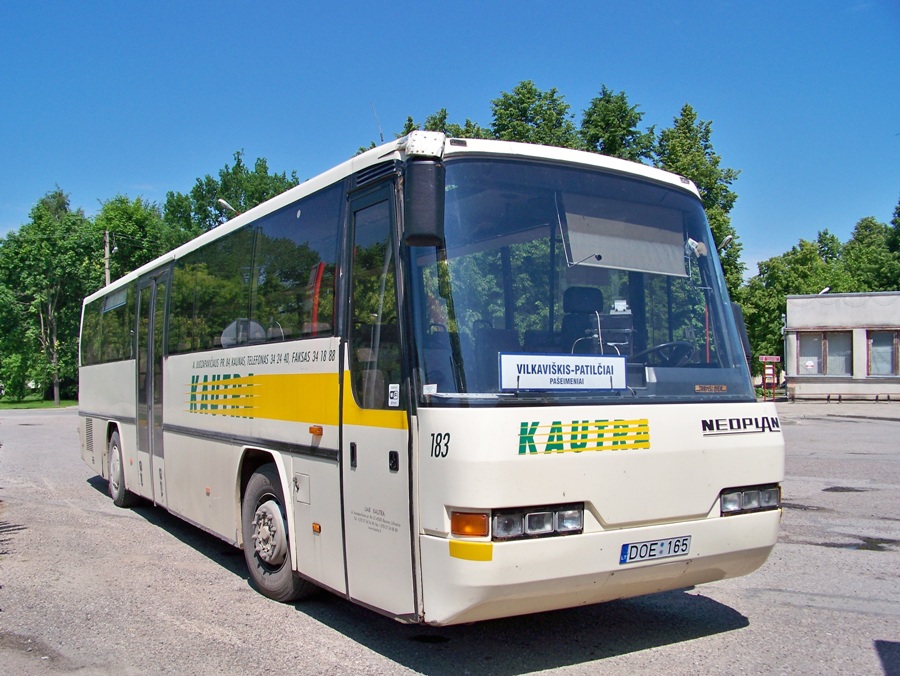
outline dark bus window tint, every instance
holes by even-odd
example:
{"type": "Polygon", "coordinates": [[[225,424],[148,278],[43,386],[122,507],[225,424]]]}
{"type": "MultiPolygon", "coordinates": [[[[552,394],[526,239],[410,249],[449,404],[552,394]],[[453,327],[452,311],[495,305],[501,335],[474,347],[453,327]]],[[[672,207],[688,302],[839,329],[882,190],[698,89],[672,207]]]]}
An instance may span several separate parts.
{"type": "Polygon", "coordinates": [[[354,212],[354,243],[351,278],[352,287],[351,364],[354,396],[361,408],[388,408],[401,406],[399,384],[402,379],[397,315],[395,262],[391,245],[392,222],[389,202],[385,200],[354,212]]]}
{"type": "Polygon", "coordinates": [[[88,365],[132,359],[133,355],[134,290],[132,285],[117,290],[88,304],[85,308],[81,332],[81,365],[88,365]]]}
{"type": "Polygon", "coordinates": [[[85,305],[81,334],[81,365],[85,366],[100,363],[101,337],[101,310],[103,299],[99,299],[85,305]]]}
{"type": "Polygon", "coordinates": [[[252,317],[255,327],[261,327],[268,341],[278,341],[298,338],[329,335],[333,334],[335,265],[341,211],[342,191],[340,186],[334,186],[264,217],[258,224],[254,277],[256,282],[252,317]]]}
{"type": "Polygon", "coordinates": [[[244,228],[207,245],[181,259],[175,267],[170,300],[169,342],[168,347],[171,354],[210,349],[263,340],[265,335],[250,319],[250,283],[253,248],[253,230],[244,228]]]}
{"type": "Polygon", "coordinates": [[[124,287],[105,297],[102,318],[102,335],[100,361],[107,362],[130,359],[132,355],[131,325],[134,318],[134,289],[130,287],[124,287]]]}

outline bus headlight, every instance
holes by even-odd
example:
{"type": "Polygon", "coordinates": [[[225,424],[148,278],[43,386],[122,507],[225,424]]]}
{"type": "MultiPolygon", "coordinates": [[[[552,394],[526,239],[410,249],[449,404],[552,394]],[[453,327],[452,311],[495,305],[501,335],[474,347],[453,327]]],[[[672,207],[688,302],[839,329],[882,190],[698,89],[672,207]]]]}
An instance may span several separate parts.
{"type": "Polygon", "coordinates": [[[580,532],[583,528],[583,508],[581,509],[564,509],[556,512],[556,530],[561,533],[570,532],[580,532]]]}
{"type": "Polygon", "coordinates": [[[765,486],[728,489],[722,492],[720,496],[720,504],[721,514],[725,516],[777,509],[781,507],[781,490],[779,485],[765,486]]]}
{"type": "Polygon", "coordinates": [[[509,539],[519,537],[524,534],[524,519],[521,513],[496,514],[493,519],[493,537],[499,539],[509,539]]]}
{"type": "Polygon", "coordinates": [[[554,513],[549,511],[543,511],[541,512],[535,512],[526,514],[525,521],[525,532],[529,535],[540,535],[554,532],[554,513]]]}
{"type": "Polygon", "coordinates": [[[575,504],[494,510],[492,516],[492,539],[496,541],[504,541],[529,538],[576,534],[582,532],[584,519],[584,503],[575,504]]]}

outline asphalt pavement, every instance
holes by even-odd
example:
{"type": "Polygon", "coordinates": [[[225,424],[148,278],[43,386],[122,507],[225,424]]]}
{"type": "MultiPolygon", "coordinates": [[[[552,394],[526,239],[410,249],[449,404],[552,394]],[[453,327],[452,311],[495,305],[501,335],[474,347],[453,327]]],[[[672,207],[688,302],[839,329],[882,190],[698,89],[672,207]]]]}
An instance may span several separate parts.
{"type": "Polygon", "coordinates": [[[796,401],[776,400],[776,408],[781,418],[795,419],[825,417],[835,417],[900,421],[900,401],[848,400],[841,401],[809,400],[796,401]]]}

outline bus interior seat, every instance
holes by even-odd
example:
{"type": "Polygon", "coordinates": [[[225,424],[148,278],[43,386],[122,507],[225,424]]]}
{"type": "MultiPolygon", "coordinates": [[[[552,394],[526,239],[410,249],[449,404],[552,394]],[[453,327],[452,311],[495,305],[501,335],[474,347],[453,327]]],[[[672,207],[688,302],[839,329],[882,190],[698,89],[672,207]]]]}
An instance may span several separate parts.
{"type": "Polygon", "coordinates": [[[551,353],[558,352],[559,347],[555,339],[553,332],[543,330],[529,329],[524,332],[524,346],[525,352],[532,353],[551,353]]]}
{"type": "Polygon", "coordinates": [[[230,347],[243,344],[252,343],[265,342],[267,338],[266,330],[259,322],[245,318],[238,318],[229,324],[222,332],[220,338],[220,342],[223,347],[230,347]]]}
{"type": "Polygon", "coordinates": [[[583,353],[590,352],[592,348],[592,340],[579,340],[591,336],[597,321],[597,316],[603,309],[603,294],[598,288],[574,286],[566,289],[563,298],[563,308],[564,314],[562,322],[561,334],[562,350],[569,353],[583,353]]]}

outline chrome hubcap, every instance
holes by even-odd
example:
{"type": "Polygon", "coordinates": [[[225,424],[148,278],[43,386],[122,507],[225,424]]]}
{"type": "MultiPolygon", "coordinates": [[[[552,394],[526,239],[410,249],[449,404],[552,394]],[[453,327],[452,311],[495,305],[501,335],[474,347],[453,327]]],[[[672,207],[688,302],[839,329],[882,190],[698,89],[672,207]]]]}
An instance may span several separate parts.
{"type": "Polygon", "coordinates": [[[284,524],[278,503],[273,500],[269,500],[258,506],[253,519],[253,535],[254,549],[261,560],[270,566],[278,566],[285,561],[287,553],[287,540],[285,534],[284,524]]]}

